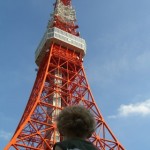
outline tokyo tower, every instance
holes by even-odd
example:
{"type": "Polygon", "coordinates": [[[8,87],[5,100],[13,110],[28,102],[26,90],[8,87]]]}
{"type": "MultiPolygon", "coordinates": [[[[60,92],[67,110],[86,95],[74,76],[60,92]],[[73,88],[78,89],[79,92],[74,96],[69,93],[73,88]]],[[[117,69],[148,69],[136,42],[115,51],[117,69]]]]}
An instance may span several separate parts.
{"type": "Polygon", "coordinates": [[[77,32],[78,25],[76,25],[76,13],[72,5],[71,0],[57,0],[54,4],[54,10],[52,14],[45,33],[35,53],[35,61],[38,67],[37,75],[32,91],[22,117],[14,134],[10,141],[4,149],[5,150],[52,150],[55,143],[59,141],[63,140],[63,138],[59,133],[56,128],[55,119],[58,114],[64,107],[72,105],[81,105],[90,110],[93,114],[96,120],[96,129],[92,136],[88,139],[100,150],[125,150],[106,123],[97,106],[90,89],[85,73],[83,65],[83,59],[86,53],[86,44],[84,39],[80,37],[78,30],[77,32]]]}

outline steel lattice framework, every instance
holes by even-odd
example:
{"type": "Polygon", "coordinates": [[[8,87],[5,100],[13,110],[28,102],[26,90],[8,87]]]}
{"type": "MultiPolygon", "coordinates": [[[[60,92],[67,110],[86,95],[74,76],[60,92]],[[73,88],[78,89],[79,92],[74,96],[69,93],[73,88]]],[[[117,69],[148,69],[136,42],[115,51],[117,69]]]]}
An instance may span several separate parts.
{"type": "MultiPolygon", "coordinates": [[[[84,49],[80,50],[79,46],[84,47],[76,43],[78,46],[73,46],[69,43],[71,40],[68,41],[69,44],[66,44],[65,37],[63,42],[61,36],[65,34],[67,37],[72,35],[72,41],[74,37],[77,40],[82,41],[76,33],[75,20],[71,20],[68,24],[67,28],[63,25],[68,23],[63,20],[63,13],[61,17],[59,10],[57,10],[57,6],[63,4],[60,9],[68,9],[70,13],[73,10],[65,7],[72,7],[70,0],[57,0],[55,6],[55,11],[54,16],[48,26],[47,32],[42,41],[38,50],[38,55],[36,58],[36,62],[39,68],[35,82],[28,102],[20,122],[12,138],[4,150],[52,150],[55,143],[59,141],[63,140],[63,138],[59,133],[56,128],[55,119],[58,114],[64,107],[72,105],[82,105],[88,109],[93,113],[96,120],[96,129],[92,136],[89,140],[100,150],[124,150],[123,146],[121,145],[105,122],[97,106],[90,89],[85,73],[83,65],[83,53],[84,49]],[[56,21],[54,17],[61,18],[62,24],[57,19],[56,21]],[[54,35],[58,32],[55,31],[61,32],[58,37],[54,35]],[[70,29],[68,31],[68,25],[70,29]],[[62,29],[60,30],[54,28],[56,28],[62,29]]],[[[73,15],[71,18],[75,18],[73,15]]]]}

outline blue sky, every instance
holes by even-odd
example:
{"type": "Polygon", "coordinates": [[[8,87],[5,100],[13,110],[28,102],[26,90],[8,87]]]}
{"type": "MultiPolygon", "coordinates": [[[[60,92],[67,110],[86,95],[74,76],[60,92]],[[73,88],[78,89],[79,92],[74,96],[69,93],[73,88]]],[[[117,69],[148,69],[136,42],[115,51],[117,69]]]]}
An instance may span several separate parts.
{"type": "MultiPolygon", "coordinates": [[[[133,150],[150,149],[150,133],[149,135],[150,125],[150,8],[150,0],[94,0],[94,2],[90,0],[83,1],[74,0],[73,4],[76,10],[80,33],[86,40],[88,49],[85,58],[84,65],[91,88],[96,101],[106,121],[117,137],[127,150],[133,150]]],[[[46,28],[50,13],[53,9],[52,5],[54,1],[46,0],[13,0],[0,0],[0,84],[0,150],[6,145],[17,126],[21,117],[28,99],[36,76],[34,58],[34,52],[36,49],[46,28]]]]}

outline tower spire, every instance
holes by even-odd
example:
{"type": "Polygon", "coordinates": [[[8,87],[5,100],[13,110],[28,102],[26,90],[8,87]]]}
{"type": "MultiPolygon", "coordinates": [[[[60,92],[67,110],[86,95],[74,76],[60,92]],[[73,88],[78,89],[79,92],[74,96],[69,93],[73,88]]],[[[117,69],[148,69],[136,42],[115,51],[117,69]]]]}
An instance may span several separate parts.
{"type": "Polygon", "coordinates": [[[64,4],[65,5],[70,5],[71,4],[71,0],[61,0],[64,4]]]}
{"type": "Polygon", "coordinates": [[[75,10],[72,6],[71,4],[71,0],[57,0],[55,4],[54,5],[54,11],[52,15],[50,16],[52,17],[48,25],[48,28],[56,27],[67,32],[77,36],[79,36],[79,32],[76,31],[76,30],[78,27],[79,26],[75,24],[76,20],[76,14],[75,10]]]}
{"type": "Polygon", "coordinates": [[[57,0],[54,6],[54,12],[42,39],[35,53],[35,62],[39,68],[36,79],[27,104],[21,119],[15,132],[12,138],[4,150],[52,150],[55,143],[64,139],[57,130],[55,122],[55,118],[64,107],[72,105],[81,105],[90,110],[94,116],[96,121],[96,129],[92,136],[88,139],[100,150],[125,150],[109,128],[96,104],[86,77],[83,64],[83,58],[86,53],[86,44],[85,40],[81,38],[76,30],[77,26],[75,24],[76,20],[75,11],[72,7],[70,0],[57,0]]]}

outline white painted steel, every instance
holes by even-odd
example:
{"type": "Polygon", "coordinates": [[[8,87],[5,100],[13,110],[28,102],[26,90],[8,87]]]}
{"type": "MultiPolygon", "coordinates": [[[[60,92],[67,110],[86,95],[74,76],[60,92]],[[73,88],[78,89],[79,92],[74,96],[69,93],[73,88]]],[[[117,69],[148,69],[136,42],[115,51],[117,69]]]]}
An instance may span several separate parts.
{"type": "Polygon", "coordinates": [[[50,47],[52,42],[57,43],[55,44],[60,44],[62,46],[66,47],[71,50],[76,51],[74,52],[80,53],[84,56],[86,53],[86,44],[85,40],[81,38],[64,31],[58,28],[54,27],[55,28],[51,28],[47,29],[47,30],[44,35],[35,53],[35,60],[38,66],[39,64],[39,63],[45,54],[48,48],[49,49],[50,47]]]}

